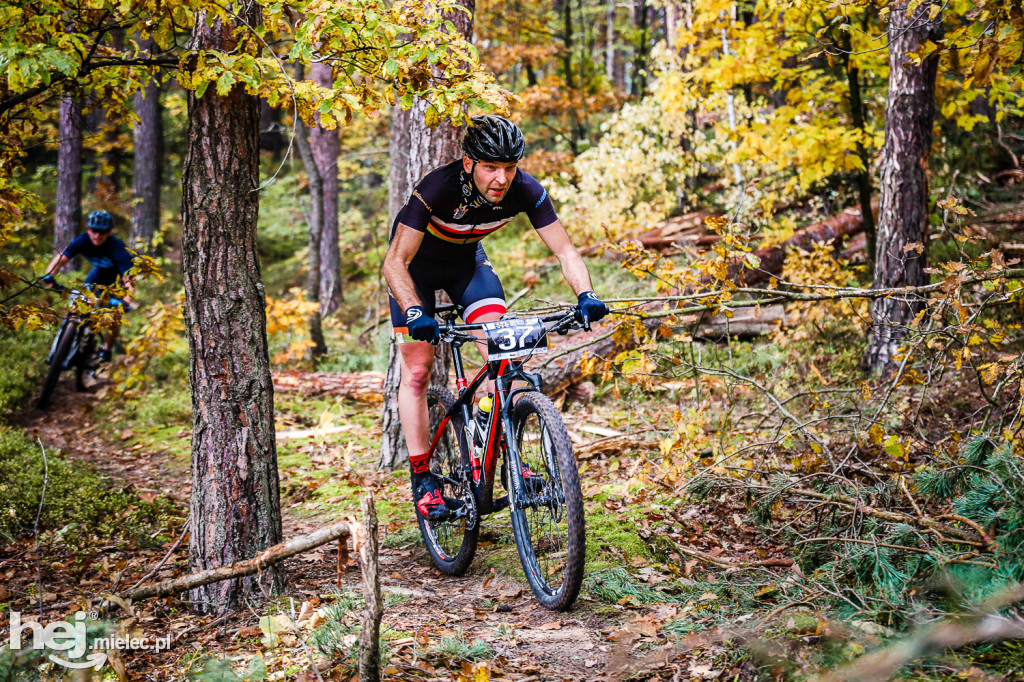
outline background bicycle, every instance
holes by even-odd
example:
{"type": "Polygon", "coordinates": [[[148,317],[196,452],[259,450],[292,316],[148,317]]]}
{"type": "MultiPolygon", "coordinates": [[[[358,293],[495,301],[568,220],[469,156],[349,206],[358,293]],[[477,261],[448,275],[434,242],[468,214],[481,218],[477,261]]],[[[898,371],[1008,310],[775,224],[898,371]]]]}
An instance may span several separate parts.
{"type": "MultiPolygon", "coordinates": [[[[95,378],[101,365],[98,361],[97,353],[99,342],[91,320],[93,313],[86,301],[86,296],[81,291],[72,289],[68,292],[69,296],[68,301],[69,308],[52,342],[46,362],[49,366],[36,402],[37,409],[45,409],[49,407],[61,375],[65,371],[70,370],[74,372],[76,390],[81,391],[87,390],[89,380],[95,378]]],[[[110,298],[108,302],[110,306],[126,309],[127,305],[118,298],[110,298]]],[[[56,284],[52,287],[58,291],[67,291],[63,286],[56,284]]]]}

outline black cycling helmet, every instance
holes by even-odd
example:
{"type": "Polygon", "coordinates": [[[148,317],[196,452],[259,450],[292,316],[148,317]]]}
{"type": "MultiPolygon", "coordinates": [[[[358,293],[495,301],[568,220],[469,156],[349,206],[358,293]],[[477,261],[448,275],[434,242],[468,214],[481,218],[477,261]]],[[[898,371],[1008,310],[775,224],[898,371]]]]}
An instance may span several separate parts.
{"type": "Polygon", "coordinates": [[[87,218],[86,225],[87,229],[99,232],[106,232],[112,229],[113,225],[113,219],[110,213],[105,210],[95,210],[90,213],[87,218]]]}
{"type": "Polygon", "coordinates": [[[517,125],[506,118],[495,115],[479,115],[471,117],[471,125],[466,131],[462,141],[462,146],[465,154],[475,161],[517,162],[523,157],[525,146],[523,133],[517,125]]]}

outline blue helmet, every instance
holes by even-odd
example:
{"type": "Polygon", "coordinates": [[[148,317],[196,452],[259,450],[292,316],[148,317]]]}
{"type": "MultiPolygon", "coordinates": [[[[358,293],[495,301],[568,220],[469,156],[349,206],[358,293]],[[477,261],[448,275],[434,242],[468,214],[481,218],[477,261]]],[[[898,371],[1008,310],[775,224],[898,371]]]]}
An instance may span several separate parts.
{"type": "Polygon", "coordinates": [[[87,229],[99,232],[106,232],[112,229],[113,225],[113,219],[110,213],[105,210],[95,210],[90,213],[87,218],[86,225],[87,229]]]}

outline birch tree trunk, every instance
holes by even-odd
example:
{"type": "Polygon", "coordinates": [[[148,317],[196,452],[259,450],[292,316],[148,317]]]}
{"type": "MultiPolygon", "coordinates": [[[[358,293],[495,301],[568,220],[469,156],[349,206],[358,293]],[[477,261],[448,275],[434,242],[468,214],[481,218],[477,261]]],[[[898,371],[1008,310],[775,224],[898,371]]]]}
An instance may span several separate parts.
{"type": "MultiPolygon", "coordinates": [[[[928,280],[925,272],[928,189],[927,164],[931,145],[938,55],[933,55],[917,64],[910,56],[927,40],[938,42],[942,37],[940,18],[928,20],[929,5],[921,5],[908,18],[906,1],[902,0],[891,5],[889,24],[890,67],[885,140],[882,156],[880,187],[880,203],[873,286],[877,288],[924,285],[928,280]]],[[[866,362],[876,372],[884,372],[892,367],[909,325],[923,308],[923,301],[897,297],[873,300],[866,362]]]]}
{"type": "MultiPolygon", "coordinates": [[[[238,84],[224,97],[210,87],[201,99],[188,92],[188,142],[183,174],[183,267],[185,291],[185,319],[190,348],[190,379],[193,409],[191,521],[189,540],[189,568],[193,573],[253,557],[282,540],[272,394],[266,333],[265,299],[256,247],[259,167],[259,100],[238,84]]],[[[210,584],[190,591],[197,612],[224,614],[258,593],[277,593],[283,585],[283,574],[273,566],[257,575],[210,584]]],[[[200,12],[191,42],[192,49],[234,49],[233,26],[217,21],[210,27],[200,12]]],[[[240,21],[258,26],[261,10],[257,3],[235,5],[240,21]]]]}
{"type": "MultiPolygon", "coordinates": [[[[390,138],[389,215],[388,229],[421,178],[432,169],[462,157],[460,131],[448,122],[442,122],[432,128],[425,125],[426,102],[417,98],[410,110],[394,109],[390,138]]],[[[378,468],[396,468],[408,460],[409,455],[401,429],[397,404],[397,396],[400,379],[400,365],[397,347],[393,339],[389,345],[389,361],[384,387],[384,403],[382,415],[382,441],[378,468]]],[[[448,378],[450,359],[447,344],[441,344],[435,352],[434,376],[448,378]]],[[[464,37],[471,37],[473,28],[472,15],[459,12],[452,14],[450,18],[464,37]]],[[[475,10],[475,0],[461,0],[459,4],[471,13],[475,10]]]]}

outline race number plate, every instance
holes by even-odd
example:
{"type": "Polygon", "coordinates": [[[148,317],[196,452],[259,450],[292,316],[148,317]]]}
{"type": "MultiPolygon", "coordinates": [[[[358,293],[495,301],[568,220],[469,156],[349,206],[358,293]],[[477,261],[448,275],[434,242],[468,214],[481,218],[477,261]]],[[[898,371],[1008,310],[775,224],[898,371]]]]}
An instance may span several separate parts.
{"type": "Polygon", "coordinates": [[[486,323],[482,325],[487,338],[489,360],[509,359],[528,356],[533,354],[547,352],[548,344],[546,329],[538,318],[532,319],[512,319],[486,323]]]}

